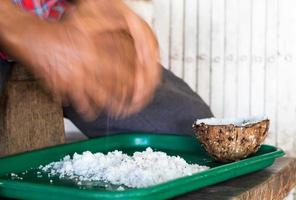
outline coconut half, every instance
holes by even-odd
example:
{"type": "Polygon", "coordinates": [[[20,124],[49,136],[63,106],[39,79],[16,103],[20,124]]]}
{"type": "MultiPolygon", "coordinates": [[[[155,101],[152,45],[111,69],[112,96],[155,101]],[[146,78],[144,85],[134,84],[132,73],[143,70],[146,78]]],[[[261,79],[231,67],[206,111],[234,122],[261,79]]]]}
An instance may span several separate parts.
{"type": "Polygon", "coordinates": [[[239,160],[248,156],[253,153],[257,152],[267,135],[268,130],[269,126],[269,120],[265,117],[250,117],[252,118],[236,119],[226,119],[210,118],[198,120],[193,124],[194,131],[197,138],[201,143],[204,147],[207,152],[216,160],[222,162],[230,162],[239,160]]]}

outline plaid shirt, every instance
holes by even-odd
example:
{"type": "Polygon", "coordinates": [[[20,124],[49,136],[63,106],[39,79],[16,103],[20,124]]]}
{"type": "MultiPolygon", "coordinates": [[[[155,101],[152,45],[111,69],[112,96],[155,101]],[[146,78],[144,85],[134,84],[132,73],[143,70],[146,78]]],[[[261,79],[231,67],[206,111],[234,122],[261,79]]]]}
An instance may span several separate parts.
{"type": "MultiPolygon", "coordinates": [[[[65,11],[66,7],[67,9],[67,4],[65,0],[12,0],[15,4],[19,5],[23,9],[33,13],[38,16],[44,19],[53,20],[59,20],[65,11]]],[[[0,59],[4,60],[8,60],[8,56],[5,54],[0,52],[0,59]]]]}

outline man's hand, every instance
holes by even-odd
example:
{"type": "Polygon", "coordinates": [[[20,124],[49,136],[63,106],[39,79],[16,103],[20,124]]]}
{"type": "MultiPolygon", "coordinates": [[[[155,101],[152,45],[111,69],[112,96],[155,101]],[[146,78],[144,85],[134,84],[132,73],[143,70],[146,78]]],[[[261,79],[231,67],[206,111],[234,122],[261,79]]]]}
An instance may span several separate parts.
{"type": "Polygon", "coordinates": [[[152,99],[155,90],[159,83],[161,75],[161,69],[159,63],[159,53],[158,44],[155,36],[148,24],[139,17],[132,11],[120,0],[76,0],[76,6],[72,11],[68,13],[64,19],[65,22],[72,23],[76,28],[89,35],[89,37],[99,37],[98,32],[110,32],[124,31],[128,33],[132,36],[136,50],[136,72],[135,76],[134,93],[131,106],[126,106],[123,113],[127,114],[136,112],[139,110],[152,99]]]}
{"type": "Polygon", "coordinates": [[[4,12],[8,23],[0,19],[0,24],[8,30],[0,30],[0,46],[16,59],[24,64],[38,76],[53,93],[56,98],[72,104],[87,118],[94,118],[103,108],[115,116],[127,115],[137,111],[149,102],[160,79],[160,68],[158,64],[158,49],[156,39],[149,27],[137,16],[119,0],[80,0],[60,23],[51,23],[40,20],[27,13],[13,11],[13,16],[5,11],[14,6],[7,4],[5,9],[0,10],[4,12]]]}

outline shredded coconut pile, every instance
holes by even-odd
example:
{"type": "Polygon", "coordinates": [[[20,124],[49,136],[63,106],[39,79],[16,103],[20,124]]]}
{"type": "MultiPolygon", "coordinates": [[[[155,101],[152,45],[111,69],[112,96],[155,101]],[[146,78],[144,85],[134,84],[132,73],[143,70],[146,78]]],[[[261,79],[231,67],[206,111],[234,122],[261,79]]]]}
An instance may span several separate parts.
{"type": "Polygon", "coordinates": [[[184,176],[189,176],[195,173],[203,171],[210,168],[205,166],[201,166],[197,164],[189,164],[182,158],[178,156],[168,156],[165,152],[154,151],[150,148],[148,148],[142,152],[134,152],[133,157],[116,150],[107,154],[99,153],[94,154],[88,151],[79,154],[75,153],[72,158],[68,155],[64,157],[61,161],[51,163],[45,166],[40,166],[40,169],[52,175],[58,175],[61,179],[65,178],[76,179],[80,181],[102,181],[117,185],[124,185],[131,188],[139,188],[146,187],[164,182],[184,176]]]}

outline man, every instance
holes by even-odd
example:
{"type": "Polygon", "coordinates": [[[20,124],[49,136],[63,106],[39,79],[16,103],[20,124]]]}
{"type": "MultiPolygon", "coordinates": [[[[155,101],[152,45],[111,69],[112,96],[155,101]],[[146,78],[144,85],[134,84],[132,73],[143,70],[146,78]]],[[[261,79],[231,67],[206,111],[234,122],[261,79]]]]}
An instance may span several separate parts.
{"type": "MultiPolygon", "coordinates": [[[[103,134],[127,131],[141,131],[191,134],[191,124],[195,118],[199,118],[212,116],[210,110],[200,98],[182,81],[169,72],[160,67],[157,41],[153,33],[147,24],[133,12],[121,0],[78,0],[74,1],[54,0],[14,0],[14,4],[9,0],[3,0],[0,4],[0,49],[7,53],[10,59],[16,60],[25,66],[41,79],[45,87],[51,91],[56,100],[60,101],[65,105],[64,114],[88,136],[92,137],[103,134]],[[35,13],[39,18],[28,12],[23,12],[24,9],[35,13]],[[19,5],[23,10],[18,8],[15,4],[19,5]]],[[[9,64],[5,61],[1,61],[3,78],[9,74],[9,64]]]]}

